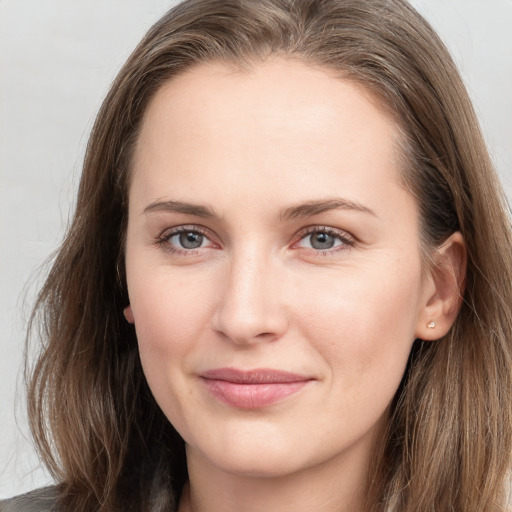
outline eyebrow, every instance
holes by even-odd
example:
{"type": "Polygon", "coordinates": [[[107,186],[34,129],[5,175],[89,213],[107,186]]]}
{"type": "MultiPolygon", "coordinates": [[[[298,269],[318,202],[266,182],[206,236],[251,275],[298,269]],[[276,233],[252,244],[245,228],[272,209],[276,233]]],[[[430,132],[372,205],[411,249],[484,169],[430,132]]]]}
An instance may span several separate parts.
{"type": "Polygon", "coordinates": [[[146,206],[143,213],[148,213],[158,211],[166,211],[192,215],[205,218],[211,218],[216,217],[215,212],[209,207],[185,202],[169,200],[170,201],[161,201],[157,200],[146,206]]]}
{"type": "Polygon", "coordinates": [[[289,220],[299,218],[309,217],[331,210],[339,209],[359,211],[377,217],[375,211],[359,203],[339,198],[324,200],[310,201],[294,206],[285,209],[279,216],[280,220],[289,220]]]}
{"type": "MultiPolygon", "coordinates": [[[[359,203],[339,198],[333,199],[310,201],[286,208],[279,214],[279,220],[288,220],[309,217],[331,210],[339,209],[352,210],[377,216],[373,210],[359,203]]],[[[204,218],[214,218],[217,216],[212,208],[208,206],[174,200],[162,201],[157,200],[145,207],[144,214],[159,211],[166,211],[185,214],[192,215],[204,218]]]]}

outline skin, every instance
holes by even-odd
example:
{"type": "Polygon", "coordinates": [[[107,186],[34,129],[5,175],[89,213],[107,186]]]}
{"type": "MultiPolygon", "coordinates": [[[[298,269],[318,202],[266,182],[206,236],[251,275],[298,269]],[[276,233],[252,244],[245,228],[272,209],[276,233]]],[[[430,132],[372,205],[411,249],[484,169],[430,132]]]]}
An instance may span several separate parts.
{"type": "Polygon", "coordinates": [[[180,511],[322,511],[361,510],[369,463],[415,338],[435,340],[447,332],[457,313],[457,285],[463,264],[463,242],[457,233],[434,256],[444,264],[443,277],[422,268],[417,203],[399,182],[398,128],[373,97],[359,86],[333,76],[329,71],[275,58],[244,72],[222,64],[198,65],[163,86],[148,106],[134,156],[126,247],[126,265],[130,304],[125,311],[126,318],[135,324],[144,372],[157,402],[186,442],[190,480],[182,496],[180,511]],[[247,410],[224,403],[205,388],[202,371],[227,367],[241,369],[267,368],[303,374],[309,381],[299,391],[267,406],[247,410]],[[183,247],[175,229],[184,226],[202,244],[194,249],[183,247]],[[318,240],[330,245],[329,249],[318,249],[318,240]],[[322,202],[320,208],[296,208],[322,202]],[[435,329],[426,327],[434,319],[435,329]]]}

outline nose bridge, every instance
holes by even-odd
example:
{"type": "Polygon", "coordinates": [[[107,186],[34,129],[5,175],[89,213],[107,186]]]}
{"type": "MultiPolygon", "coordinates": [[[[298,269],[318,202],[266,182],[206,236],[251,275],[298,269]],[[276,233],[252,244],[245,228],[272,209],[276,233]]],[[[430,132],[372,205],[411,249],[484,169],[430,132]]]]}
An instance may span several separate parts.
{"type": "Polygon", "coordinates": [[[225,283],[220,292],[221,294],[214,322],[214,329],[220,332],[233,341],[239,343],[244,343],[266,339],[275,340],[282,336],[287,326],[286,314],[281,299],[279,281],[279,265],[265,252],[251,244],[232,253],[230,260],[225,283]]]}

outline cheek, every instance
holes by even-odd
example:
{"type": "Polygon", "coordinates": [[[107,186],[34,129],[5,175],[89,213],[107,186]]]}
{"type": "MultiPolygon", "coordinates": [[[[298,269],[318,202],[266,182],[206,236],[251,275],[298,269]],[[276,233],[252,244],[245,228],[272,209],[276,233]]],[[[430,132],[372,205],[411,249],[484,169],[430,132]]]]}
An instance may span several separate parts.
{"type": "Polygon", "coordinates": [[[400,384],[414,339],[414,327],[419,286],[419,278],[403,279],[404,273],[387,266],[385,273],[368,271],[358,278],[356,272],[346,274],[339,281],[331,280],[331,293],[318,293],[318,285],[309,289],[309,299],[302,304],[302,317],[308,320],[301,323],[302,334],[320,355],[325,363],[329,398],[318,412],[319,429],[337,439],[355,439],[363,432],[369,432],[382,420],[400,384]],[[329,415],[322,415],[323,408],[332,411],[329,415]]]}
{"type": "Polygon", "coordinates": [[[207,281],[198,277],[190,278],[172,273],[167,267],[159,271],[144,275],[142,279],[132,279],[129,286],[131,307],[133,311],[141,360],[148,381],[156,396],[159,389],[173,381],[185,367],[185,356],[192,351],[208,327],[211,314],[213,294],[207,281]]]}
{"type": "Polygon", "coordinates": [[[129,286],[131,306],[133,310],[141,363],[147,382],[156,401],[169,420],[179,432],[186,430],[183,422],[187,408],[192,406],[195,399],[189,376],[192,370],[189,368],[190,354],[196,350],[205,330],[209,324],[210,300],[214,296],[202,280],[186,279],[171,273],[168,268],[150,275],[146,274],[143,279],[133,279],[129,286]]]}
{"type": "Polygon", "coordinates": [[[305,289],[300,316],[306,319],[301,325],[304,336],[313,343],[330,367],[334,379],[342,375],[346,383],[357,386],[365,382],[383,381],[389,376],[391,386],[400,381],[413,341],[418,312],[419,297],[421,285],[421,267],[407,269],[398,263],[367,269],[361,273],[354,269],[325,282],[324,287],[320,281],[305,289]]]}

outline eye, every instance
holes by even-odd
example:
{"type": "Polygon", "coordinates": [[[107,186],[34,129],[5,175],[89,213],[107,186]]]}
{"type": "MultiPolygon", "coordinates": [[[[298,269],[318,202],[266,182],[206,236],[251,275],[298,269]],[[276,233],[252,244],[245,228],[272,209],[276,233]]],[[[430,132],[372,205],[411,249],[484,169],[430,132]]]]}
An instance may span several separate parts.
{"type": "Polygon", "coordinates": [[[168,242],[174,245],[184,249],[196,249],[202,247],[207,239],[204,235],[198,232],[194,231],[183,231],[172,236],[168,238],[168,242]]]}
{"type": "Polygon", "coordinates": [[[317,250],[324,250],[333,248],[335,245],[339,245],[340,241],[334,236],[328,233],[322,232],[317,232],[310,235],[306,238],[311,247],[317,250]]]}
{"type": "Polygon", "coordinates": [[[301,233],[301,238],[295,247],[310,249],[319,252],[335,252],[339,250],[347,249],[354,245],[353,239],[346,233],[342,231],[324,227],[314,227],[305,232],[301,233]]]}
{"type": "Polygon", "coordinates": [[[199,249],[216,246],[201,228],[194,226],[180,226],[164,231],[157,239],[157,244],[170,252],[186,254],[199,249]]]}

